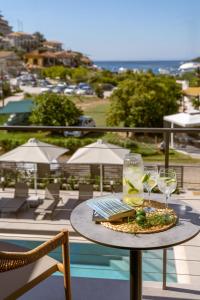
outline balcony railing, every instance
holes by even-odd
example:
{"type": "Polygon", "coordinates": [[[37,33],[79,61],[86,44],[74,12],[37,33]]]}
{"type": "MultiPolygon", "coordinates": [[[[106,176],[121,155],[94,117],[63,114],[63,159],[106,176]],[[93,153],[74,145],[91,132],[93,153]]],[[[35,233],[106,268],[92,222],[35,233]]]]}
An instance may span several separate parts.
{"type": "MultiPolygon", "coordinates": [[[[97,127],[93,128],[87,127],[76,127],[68,126],[64,127],[56,126],[0,126],[0,131],[6,131],[4,130],[15,132],[35,132],[39,131],[56,133],[60,133],[66,131],[75,131],[99,133],[115,132],[115,133],[148,134],[153,134],[162,136],[164,143],[165,147],[163,155],[163,164],[167,168],[171,163],[169,158],[170,140],[174,134],[178,135],[183,133],[188,134],[195,134],[200,135],[200,128],[131,128],[109,127],[97,127]]],[[[165,249],[163,252],[163,288],[167,287],[166,286],[167,274],[167,252],[165,249]]],[[[183,175],[183,171],[181,171],[180,178],[180,183],[183,187],[185,184],[183,175]]],[[[197,168],[199,167],[193,164],[191,168],[197,168]]],[[[184,166],[184,168],[190,168],[191,166],[184,166]]],[[[53,180],[53,177],[45,179],[49,179],[53,180]]],[[[172,259],[169,260],[174,260],[174,258],[172,259]]],[[[195,182],[193,186],[194,188],[195,182]]],[[[191,183],[186,183],[189,184],[191,183]]],[[[195,183],[198,184],[200,183],[195,183]]]]}

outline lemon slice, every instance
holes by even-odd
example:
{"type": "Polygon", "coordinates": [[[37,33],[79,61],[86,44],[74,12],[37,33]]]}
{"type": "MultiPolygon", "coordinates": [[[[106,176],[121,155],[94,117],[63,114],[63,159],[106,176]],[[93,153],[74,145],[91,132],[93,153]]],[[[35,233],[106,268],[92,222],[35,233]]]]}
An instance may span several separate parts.
{"type": "Polygon", "coordinates": [[[167,179],[164,181],[168,184],[175,183],[176,181],[176,180],[172,178],[173,179],[167,179]]]}
{"type": "Polygon", "coordinates": [[[147,173],[143,175],[145,176],[142,177],[142,183],[146,183],[149,179],[150,178],[150,174],[147,173]]]}
{"type": "Polygon", "coordinates": [[[126,196],[123,198],[124,202],[125,202],[131,206],[141,206],[143,203],[143,198],[139,197],[140,196],[136,197],[132,197],[126,196]]]}
{"type": "Polygon", "coordinates": [[[134,194],[139,192],[139,190],[129,181],[131,180],[126,179],[126,185],[127,183],[129,187],[128,192],[128,194],[134,194]]]}

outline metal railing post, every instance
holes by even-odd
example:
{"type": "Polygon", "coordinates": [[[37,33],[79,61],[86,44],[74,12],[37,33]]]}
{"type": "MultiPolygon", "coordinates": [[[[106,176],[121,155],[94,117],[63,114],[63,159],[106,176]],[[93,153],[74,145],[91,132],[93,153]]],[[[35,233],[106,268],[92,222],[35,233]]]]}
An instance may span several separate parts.
{"type": "MultiPolygon", "coordinates": [[[[166,289],[167,285],[167,249],[163,249],[163,277],[162,288],[163,290],[166,289]]],[[[169,148],[170,134],[169,132],[165,132],[164,135],[165,151],[165,168],[168,168],[169,166],[169,148]]]]}
{"type": "Polygon", "coordinates": [[[163,277],[162,288],[164,291],[167,287],[167,249],[163,249],[163,277]]]}
{"type": "Polygon", "coordinates": [[[169,148],[170,134],[169,132],[165,132],[164,135],[165,151],[165,168],[168,168],[169,166],[169,148]]]}

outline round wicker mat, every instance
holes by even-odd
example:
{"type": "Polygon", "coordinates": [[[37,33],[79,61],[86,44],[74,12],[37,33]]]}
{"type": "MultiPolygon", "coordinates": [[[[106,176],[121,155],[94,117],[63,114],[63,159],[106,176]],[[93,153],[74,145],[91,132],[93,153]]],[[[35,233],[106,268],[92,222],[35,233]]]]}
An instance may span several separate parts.
{"type": "MultiPolygon", "coordinates": [[[[152,226],[148,228],[143,227],[139,225],[134,221],[130,222],[125,221],[117,222],[101,222],[101,226],[102,225],[112,230],[126,233],[139,234],[156,233],[164,231],[176,225],[178,218],[175,212],[172,208],[169,208],[165,210],[165,204],[161,203],[157,201],[151,200],[151,207],[156,208],[156,211],[151,213],[147,213],[146,216],[148,219],[148,215],[153,214],[159,214],[161,215],[167,212],[170,216],[173,216],[172,221],[170,224],[152,226]]],[[[136,210],[146,207],[148,207],[149,203],[146,199],[145,201],[144,199],[143,206],[137,207],[136,210]]]]}

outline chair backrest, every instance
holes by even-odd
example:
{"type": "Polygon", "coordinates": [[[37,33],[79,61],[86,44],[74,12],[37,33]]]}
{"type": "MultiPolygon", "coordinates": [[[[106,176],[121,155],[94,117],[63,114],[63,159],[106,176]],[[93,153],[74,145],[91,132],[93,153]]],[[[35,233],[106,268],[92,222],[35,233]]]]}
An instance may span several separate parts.
{"type": "MultiPolygon", "coordinates": [[[[4,289],[3,293],[7,295],[6,299],[15,299],[22,295],[36,285],[56,271],[61,271],[64,275],[64,285],[66,300],[71,300],[71,293],[70,270],[69,245],[69,237],[67,231],[64,230],[58,234],[50,240],[46,242],[32,250],[24,252],[5,252],[7,251],[0,252],[0,273],[4,273],[8,281],[9,279],[9,272],[10,270],[10,280],[14,280],[14,275],[23,279],[19,281],[21,285],[17,284],[13,285],[14,288],[10,289],[9,283],[0,289],[4,289]],[[45,260],[45,257],[49,252],[62,245],[62,254],[63,262],[61,263],[55,260],[51,262],[47,256],[45,260]],[[17,268],[21,268],[18,273],[14,273],[17,268]],[[29,268],[28,264],[33,264],[31,268],[29,268]],[[46,272],[43,271],[45,265],[46,272]],[[45,261],[40,259],[44,257],[45,261]],[[40,269],[40,271],[36,271],[36,269],[40,269]]],[[[4,274],[1,274],[1,279],[4,280],[2,276],[4,274]]],[[[17,277],[16,280],[17,283],[17,277]]]]}
{"type": "Polygon", "coordinates": [[[93,186],[92,184],[88,184],[80,183],[79,186],[79,200],[83,201],[89,199],[93,197],[93,186]]]}
{"type": "Polygon", "coordinates": [[[50,164],[39,163],[38,165],[37,163],[37,176],[39,180],[44,178],[48,178],[50,174],[50,164]]]}
{"type": "Polygon", "coordinates": [[[50,185],[49,183],[45,189],[45,199],[52,200],[59,200],[60,198],[60,187],[59,183],[50,183],[50,185]]]}
{"type": "Polygon", "coordinates": [[[27,198],[28,196],[28,187],[26,183],[18,182],[17,182],[15,186],[14,198],[27,198]]]}

